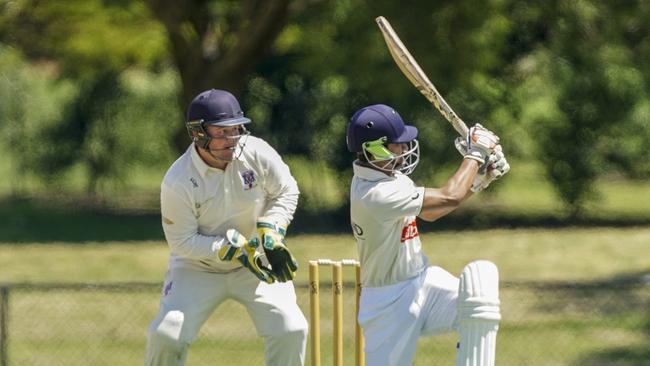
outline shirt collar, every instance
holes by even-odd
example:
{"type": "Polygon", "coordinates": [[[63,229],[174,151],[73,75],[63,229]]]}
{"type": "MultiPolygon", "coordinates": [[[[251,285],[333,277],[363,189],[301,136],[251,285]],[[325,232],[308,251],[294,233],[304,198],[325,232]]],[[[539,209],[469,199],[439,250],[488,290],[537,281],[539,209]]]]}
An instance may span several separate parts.
{"type": "Polygon", "coordinates": [[[191,159],[195,167],[203,179],[205,176],[210,166],[206,164],[198,153],[197,149],[194,143],[192,143],[189,147],[191,159]]]}
{"type": "Polygon", "coordinates": [[[383,172],[366,166],[360,165],[358,160],[353,163],[353,167],[354,175],[362,179],[369,181],[378,181],[390,179],[395,179],[395,176],[390,176],[383,172]]]}

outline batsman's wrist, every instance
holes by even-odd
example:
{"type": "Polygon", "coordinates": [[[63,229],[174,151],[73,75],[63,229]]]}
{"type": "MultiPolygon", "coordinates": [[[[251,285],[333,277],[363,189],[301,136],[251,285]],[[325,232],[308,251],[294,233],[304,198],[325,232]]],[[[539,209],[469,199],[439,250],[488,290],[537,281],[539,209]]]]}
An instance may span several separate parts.
{"type": "Polygon", "coordinates": [[[485,163],[485,159],[481,153],[479,152],[474,152],[474,153],[471,151],[464,155],[464,159],[471,159],[476,161],[480,164],[478,165],[482,165],[485,163]]]}

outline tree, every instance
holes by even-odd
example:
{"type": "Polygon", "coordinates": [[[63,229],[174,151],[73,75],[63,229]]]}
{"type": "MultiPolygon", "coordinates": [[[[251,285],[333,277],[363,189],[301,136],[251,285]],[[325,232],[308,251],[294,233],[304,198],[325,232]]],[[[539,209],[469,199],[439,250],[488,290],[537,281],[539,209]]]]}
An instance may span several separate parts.
{"type": "MultiPolygon", "coordinates": [[[[40,123],[34,123],[39,134],[40,148],[31,150],[29,169],[49,182],[58,175],[79,163],[86,168],[88,175],[87,189],[91,193],[95,193],[98,182],[103,179],[118,179],[126,175],[128,166],[144,157],[140,155],[126,156],[117,153],[125,147],[115,134],[114,118],[117,111],[112,107],[129,95],[121,78],[125,70],[132,68],[154,68],[162,63],[165,57],[163,32],[156,22],[147,18],[146,8],[139,2],[108,3],[98,0],[74,0],[66,2],[53,2],[33,0],[3,2],[0,17],[0,41],[17,49],[35,66],[49,71],[48,75],[63,85],[72,80],[77,89],[61,107],[62,113],[58,123],[44,123],[48,118],[41,118],[40,123]]],[[[24,98],[26,105],[30,104],[30,98],[24,98]]]]}
{"type": "MultiPolygon", "coordinates": [[[[273,42],[285,26],[289,13],[289,0],[279,0],[209,1],[145,0],[152,13],[165,27],[169,43],[169,51],[180,76],[182,89],[180,94],[179,103],[184,110],[193,97],[203,90],[214,88],[226,89],[240,96],[249,77],[269,51],[273,42]]],[[[181,151],[186,148],[189,141],[184,128],[179,128],[175,138],[176,147],[181,151]]]]}
{"type": "Polygon", "coordinates": [[[641,20],[649,9],[640,2],[622,2],[606,3],[595,1],[572,2],[559,0],[554,3],[543,2],[526,5],[527,14],[534,14],[521,33],[528,37],[527,47],[530,51],[522,55],[519,71],[531,70],[521,83],[522,90],[528,89],[520,103],[537,143],[537,155],[544,165],[547,175],[566,204],[571,216],[580,216],[586,202],[595,197],[594,182],[598,176],[615,171],[631,175],[648,174],[646,160],[650,138],[650,125],[641,122],[643,110],[647,110],[648,80],[642,70],[648,65],[638,53],[643,51],[644,33],[647,37],[647,24],[641,20]]]}

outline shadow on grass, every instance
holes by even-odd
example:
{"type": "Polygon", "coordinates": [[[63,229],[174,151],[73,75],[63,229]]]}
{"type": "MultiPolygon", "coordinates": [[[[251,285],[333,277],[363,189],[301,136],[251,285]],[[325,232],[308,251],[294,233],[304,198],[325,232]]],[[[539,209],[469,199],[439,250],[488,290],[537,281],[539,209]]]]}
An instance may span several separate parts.
{"type": "Polygon", "coordinates": [[[433,223],[418,221],[418,227],[423,229],[438,230],[451,230],[501,228],[552,228],[575,227],[633,227],[650,225],[650,215],[629,216],[619,215],[589,216],[571,217],[560,211],[556,212],[533,213],[525,212],[512,212],[501,209],[488,209],[484,210],[468,209],[453,213],[433,223]]]}
{"type": "Polygon", "coordinates": [[[589,355],[580,360],[575,365],[586,365],[641,366],[650,365],[650,317],[646,317],[642,330],[645,335],[646,343],[641,345],[622,346],[607,348],[589,355]]]}
{"type": "MultiPolygon", "coordinates": [[[[103,200],[68,194],[54,197],[33,196],[21,197],[6,197],[0,199],[0,243],[20,243],[65,241],[70,243],[96,241],[163,240],[157,192],[144,194],[134,193],[129,196],[124,195],[103,200]]],[[[484,210],[465,210],[456,212],[433,223],[428,223],[420,220],[418,224],[420,231],[472,230],[492,228],[550,228],[573,227],[629,227],[650,225],[650,217],[599,217],[565,218],[561,213],[531,214],[488,209],[484,210]]],[[[350,234],[349,207],[343,207],[335,211],[318,213],[306,212],[299,206],[290,229],[292,234],[319,233],[350,234]]]]}
{"type": "MultiPolygon", "coordinates": [[[[534,290],[539,299],[536,305],[537,311],[551,314],[557,312],[596,315],[604,318],[650,308],[650,273],[646,270],[639,272],[617,274],[609,278],[590,281],[570,282],[555,282],[551,281],[529,282],[524,283],[526,287],[534,290]]],[[[650,336],[650,314],[637,326],[650,336]]],[[[504,282],[505,287],[512,286],[516,288],[517,284],[510,285],[504,282]]]]}
{"type": "Polygon", "coordinates": [[[148,210],[117,210],[102,203],[90,200],[74,200],[42,199],[19,197],[13,197],[0,200],[0,243],[58,242],[79,243],[93,241],[164,240],[159,212],[148,210]]]}
{"type": "Polygon", "coordinates": [[[598,350],[584,356],[572,363],[573,365],[614,366],[623,366],[650,365],[650,347],[648,346],[650,338],[650,315],[647,311],[650,307],[650,277],[647,271],[619,274],[609,278],[592,281],[574,282],[552,282],[548,281],[504,284],[505,288],[526,289],[535,294],[535,313],[548,315],[563,314],[564,318],[561,324],[565,331],[576,331],[575,337],[580,337],[581,332],[587,331],[598,332],[599,346],[598,350]],[[620,334],[639,334],[635,343],[622,346],[620,340],[620,334]],[[638,339],[644,340],[645,344],[639,344],[638,339]]]}
{"type": "Polygon", "coordinates": [[[647,345],[639,345],[641,346],[621,347],[617,347],[605,350],[591,355],[575,363],[575,365],[612,366],[645,366],[650,365],[650,347],[647,345]]]}
{"type": "MultiPolygon", "coordinates": [[[[607,216],[595,217],[591,216],[575,217],[568,217],[562,212],[537,213],[515,212],[500,210],[487,209],[483,211],[474,209],[467,209],[450,214],[434,222],[426,222],[418,219],[418,230],[423,231],[455,231],[504,228],[508,229],[523,228],[537,228],[592,227],[615,227],[622,228],[627,227],[650,226],[650,216],[607,216]]],[[[332,212],[324,213],[311,213],[302,211],[299,206],[291,226],[291,233],[351,233],[351,229],[348,206],[332,212]]]]}

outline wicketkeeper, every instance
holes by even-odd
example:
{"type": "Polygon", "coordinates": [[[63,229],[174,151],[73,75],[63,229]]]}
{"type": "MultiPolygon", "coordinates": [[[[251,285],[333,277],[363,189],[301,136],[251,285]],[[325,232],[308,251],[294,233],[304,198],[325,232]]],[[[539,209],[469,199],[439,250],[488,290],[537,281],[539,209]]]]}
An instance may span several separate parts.
{"type": "Polygon", "coordinates": [[[457,352],[457,366],[494,366],[496,336],[500,319],[497,267],[492,263],[484,260],[468,263],[458,279],[440,267],[430,265],[422,250],[416,219],[434,221],[453,211],[473,193],[483,190],[493,181],[509,171],[509,167],[496,135],[478,124],[471,128],[466,139],[459,138],[455,145],[463,156],[460,167],[444,186],[437,188],[417,186],[408,176],[415,168],[419,160],[418,129],[405,124],[399,114],[389,106],[378,104],[359,109],[352,117],[347,130],[347,147],[358,157],[353,165],[354,175],[351,186],[351,225],[356,239],[361,268],[362,293],[358,320],[363,330],[367,365],[378,366],[386,365],[403,366],[412,364],[419,337],[458,330],[460,340],[457,352]]]}
{"type": "Polygon", "coordinates": [[[308,324],[296,301],[296,296],[292,280],[298,265],[286,245],[284,236],[296,208],[299,195],[298,187],[287,166],[275,150],[261,139],[251,136],[244,126],[252,121],[244,115],[236,98],[227,91],[211,89],[200,94],[188,105],[186,126],[193,142],[188,149],[168,170],[161,185],[161,208],[163,229],[171,252],[158,315],[149,328],[145,365],[179,366],[184,364],[189,347],[203,324],[218,306],[226,299],[233,299],[246,307],[259,336],[264,337],[266,364],[278,366],[303,365],[308,324]]]}

